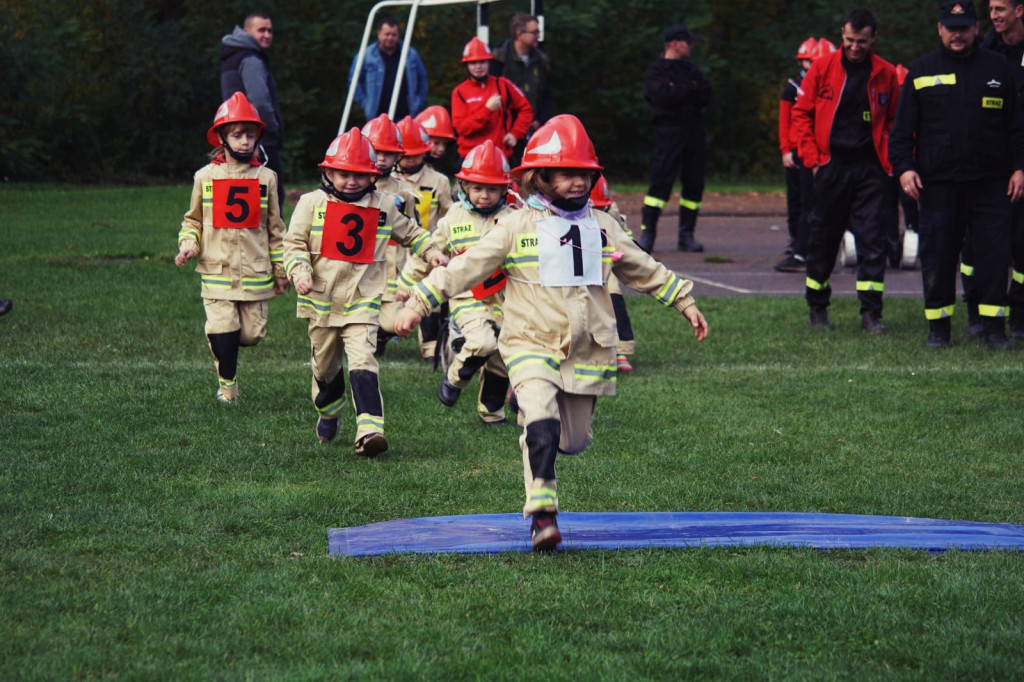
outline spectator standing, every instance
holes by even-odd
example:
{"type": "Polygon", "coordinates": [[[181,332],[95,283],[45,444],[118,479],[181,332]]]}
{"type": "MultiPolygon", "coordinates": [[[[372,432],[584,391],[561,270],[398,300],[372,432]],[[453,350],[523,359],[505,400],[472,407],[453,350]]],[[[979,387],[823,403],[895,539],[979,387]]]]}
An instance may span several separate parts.
{"type": "Polygon", "coordinates": [[[704,247],[693,238],[704,189],[706,157],[706,137],[701,111],[710,101],[711,83],[705,75],[689,58],[697,39],[685,26],[674,25],[664,31],[664,53],[647,68],[644,87],[645,97],[651,106],[655,137],[655,145],[651,162],[650,186],[642,208],[639,246],[649,253],[654,249],[658,218],[671,193],[674,177],[678,174],[681,180],[681,191],[677,248],[682,251],[701,252],[704,247]]]}
{"type": "MultiPolygon", "coordinates": [[[[403,43],[400,39],[400,24],[392,17],[383,17],[378,24],[377,42],[364,48],[364,57],[358,78],[354,78],[355,60],[350,68],[348,83],[350,89],[355,79],[355,100],[363,110],[367,121],[371,121],[382,113],[388,113],[398,69],[403,43]]],[[[427,93],[427,71],[416,49],[410,46],[405,67],[403,86],[400,90],[392,120],[400,120],[407,115],[414,116],[424,109],[427,93]]]]}
{"type": "Polygon", "coordinates": [[[813,327],[832,329],[828,314],[831,295],[830,278],[838,249],[847,228],[856,236],[858,258],[857,287],[863,331],[873,334],[885,334],[888,330],[882,321],[882,300],[888,240],[885,214],[892,202],[893,187],[887,144],[899,96],[896,67],[870,51],[877,36],[877,21],[867,9],[853,9],[843,17],[841,50],[813,61],[802,83],[803,92],[792,109],[800,159],[815,173],[815,219],[810,235],[807,259],[806,298],[809,308],[809,323],[813,327]]]}
{"type": "Polygon", "coordinates": [[[516,85],[523,93],[533,109],[533,119],[530,125],[527,137],[518,141],[510,162],[512,166],[518,165],[527,139],[538,127],[551,117],[551,93],[549,85],[549,61],[547,55],[538,48],[541,32],[537,16],[517,12],[510,20],[510,37],[495,49],[490,64],[490,74],[496,76],[503,76],[516,85]]]}
{"type": "Polygon", "coordinates": [[[988,346],[1000,349],[1012,346],[1005,333],[1012,205],[1024,194],[1024,114],[1021,110],[1013,64],[974,43],[979,30],[974,5],[968,0],[947,0],[941,6],[938,31],[943,47],[910,63],[890,143],[893,165],[905,193],[920,201],[920,241],[926,317],[929,322],[928,347],[948,347],[955,300],[956,267],[966,228],[970,224],[969,242],[973,252],[975,289],[988,346]]]}
{"type": "Polygon", "coordinates": [[[489,74],[489,62],[494,58],[488,46],[475,36],[465,45],[461,61],[465,66],[469,77],[453,90],[451,108],[452,123],[458,136],[457,144],[460,160],[465,158],[471,149],[489,139],[507,156],[511,155],[519,141],[525,138],[533,118],[533,111],[529,102],[517,86],[506,78],[489,74]]]}
{"type": "Polygon", "coordinates": [[[275,79],[271,73],[267,51],[273,43],[273,24],[268,15],[255,11],[246,17],[241,27],[236,26],[232,33],[223,36],[220,54],[221,68],[221,98],[226,101],[236,92],[242,92],[256,109],[265,127],[260,142],[266,158],[266,166],[277,174],[277,188],[279,205],[284,207],[284,194],[281,152],[284,142],[283,126],[275,79]]]}
{"type": "Polygon", "coordinates": [[[813,174],[800,160],[797,149],[797,142],[791,123],[791,109],[802,90],[800,85],[812,62],[818,41],[810,36],[799,46],[795,56],[800,70],[798,75],[788,79],[783,89],[779,104],[778,136],[786,180],[787,222],[789,241],[784,257],[773,268],[781,272],[800,272],[805,269],[806,257],[807,224],[813,205],[813,174]]]}

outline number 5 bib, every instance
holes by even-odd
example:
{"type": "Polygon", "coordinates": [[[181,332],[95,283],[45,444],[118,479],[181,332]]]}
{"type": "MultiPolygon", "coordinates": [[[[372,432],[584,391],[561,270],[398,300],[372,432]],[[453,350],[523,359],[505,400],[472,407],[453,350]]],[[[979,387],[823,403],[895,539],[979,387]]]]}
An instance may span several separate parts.
{"type": "Polygon", "coordinates": [[[211,191],[212,197],[212,224],[214,228],[252,229],[260,226],[261,210],[261,188],[257,178],[250,179],[213,179],[211,191]]]}
{"type": "Polygon", "coordinates": [[[381,215],[380,210],[374,207],[362,207],[340,202],[328,202],[325,213],[321,245],[321,255],[331,259],[364,264],[373,263],[377,230],[381,215]]]}
{"type": "Polygon", "coordinates": [[[538,258],[540,281],[543,286],[580,286],[603,285],[601,232],[596,220],[590,217],[570,221],[557,215],[537,221],[538,247],[538,258]]]}

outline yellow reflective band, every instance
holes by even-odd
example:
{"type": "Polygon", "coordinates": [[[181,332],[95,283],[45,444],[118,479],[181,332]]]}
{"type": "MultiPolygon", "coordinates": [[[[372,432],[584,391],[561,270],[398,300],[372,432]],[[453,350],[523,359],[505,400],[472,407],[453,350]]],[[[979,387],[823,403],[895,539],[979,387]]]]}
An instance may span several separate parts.
{"type": "Polygon", "coordinates": [[[205,204],[207,201],[212,202],[213,192],[213,186],[212,181],[205,181],[202,185],[202,197],[205,204]]]}
{"type": "Polygon", "coordinates": [[[982,108],[987,109],[1003,109],[1003,98],[991,97],[982,97],[982,108]]]}
{"type": "Polygon", "coordinates": [[[967,276],[973,276],[974,272],[973,266],[969,264],[961,262],[960,267],[960,271],[962,275],[967,276]]]}
{"type": "Polygon", "coordinates": [[[528,500],[531,507],[541,507],[554,505],[557,501],[557,495],[556,491],[548,488],[537,488],[530,491],[528,500]]]}
{"type": "Polygon", "coordinates": [[[809,277],[807,277],[805,281],[805,286],[810,289],[817,291],[823,290],[829,286],[829,282],[827,281],[823,283],[818,282],[809,277]]]}
{"type": "Polygon", "coordinates": [[[228,289],[232,288],[232,282],[230,277],[201,276],[202,285],[209,288],[228,289]]]}
{"type": "Polygon", "coordinates": [[[230,388],[234,387],[237,383],[237,379],[232,379],[230,380],[218,377],[219,383],[220,386],[226,388],[230,388]]]}
{"type": "Polygon", "coordinates": [[[644,197],[643,205],[660,209],[666,207],[667,201],[648,195],[644,197]]]}
{"type": "Polygon", "coordinates": [[[200,235],[198,231],[193,228],[189,228],[187,229],[183,229],[179,235],[179,242],[185,239],[190,239],[198,243],[200,242],[200,235]]]}
{"type": "Polygon", "coordinates": [[[693,201],[681,198],[679,204],[682,207],[691,210],[695,211],[699,211],[701,207],[701,202],[693,201]]]}
{"type": "Polygon", "coordinates": [[[927,320],[935,320],[948,318],[953,316],[955,305],[950,305],[940,308],[925,309],[925,316],[927,320]]]}
{"type": "Polygon", "coordinates": [[[352,303],[343,305],[343,314],[345,316],[367,310],[374,310],[379,312],[381,303],[378,299],[363,299],[352,303]]]}
{"type": "Polygon", "coordinates": [[[915,91],[930,87],[942,85],[956,85],[956,74],[935,74],[937,75],[921,76],[914,79],[913,83],[915,91]]]}
{"type": "Polygon", "coordinates": [[[308,257],[304,255],[301,255],[296,257],[291,260],[285,265],[286,273],[290,275],[293,268],[298,264],[302,263],[308,266],[311,266],[311,263],[308,257]]]}
{"type": "Polygon", "coordinates": [[[677,276],[673,274],[660,291],[654,297],[663,304],[668,306],[674,303],[679,292],[683,285],[682,280],[677,276]]]}
{"type": "Polygon", "coordinates": [[[574,369],[574,374],[576,378],[581,380],[610,381],[615,382],[617,378],[617,365],[608,366],[588,365],[576,365],[574,369]]]}
{"type": "Polygon", "coordinates": [[[242,280],[243,289],[250,290],[267,290],[273,287],[273,277],[243,277],[242,280]]]}
{"type": "Polygon", "coordinates": [[[1008,307],[1000,306],[979,304],[978,309],[979,315],[984,317],[999,318],[1008,317],[1008,307]]]}
{"type": "Polygon", "coordinates": [[[326,211],[326,207],[315,207],[311,227],[311,233],[322,232],[323,229],[326,211]]]}
{"type": "Polygon", "coordinates": [[[862,115],[862,117],[863,121],[867,122],[871,122],[871,112],[869,111],[864,111],[862,115]]]}
{"type": "Polygon", "coordinates": [[[305,307],[310,309],[321,315],[329,314],[331,311],[331,302],[310,298],[312,297],[301,295],[297,295],[297,307],[301,308],[305,307]]]}
{"type": "Polygon", "coordinates": [[[1018,271],[1014,269],[1012,272],[1012,280],[1019,284],[1024,284],[1024,273],[1018,271]]]}
{"type": "Polygon", "coordinates": [[[856,291],[884,291],[884,282],[866,281],[856,281],[856,291]]]}
{"type": "Polygon", "coordinates": [[[317,408],[318,413],[319,413],[330,418],[336,417],[344,408],[346,401],[346,396],[343,395],[342,397],[321,408],[317,408]]]}
{"type": "Polygon", "coordinates": [[[384,421],[383,417],[379,417],[367,414],[362,414],[357,419],[357,430],[368,428],[375,432],[383,433],[384,421]]]}
{"type": "Polygon", "coordinates": [[[532,364],[540,364],[546,367],[556,374],[560,374],[560,362],[555,356],[525,352],[513,356],[507,360],[506,367],[509,373],[521,365],[532,364]]]}

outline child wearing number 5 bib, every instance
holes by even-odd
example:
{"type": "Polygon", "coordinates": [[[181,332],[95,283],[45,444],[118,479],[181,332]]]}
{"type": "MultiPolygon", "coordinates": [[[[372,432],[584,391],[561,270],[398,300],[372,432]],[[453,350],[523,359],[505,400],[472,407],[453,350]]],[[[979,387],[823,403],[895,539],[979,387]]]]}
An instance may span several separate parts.
{"type": "Polygon", "coordinates": [[[691,297],[692,283],[675,275],[635,245],[618,222],[605,213],[592,210],[589,197],[592,184],[601,169],[593,145],[580,121],[570,114],[553,117],[534,133],[515,172],[523,174],[520,186],[529,196],[523,209],[507,214],[474,246],[470,258],[455,258],[448,267],[436,269],[416,286],[396,322],[396,331],[407,333],[431,307],[485,280],[500,266],[507,277],[499,348],[518,401],[526,499],[523,516],[531,518],[531,539],[534,550],[551,550],[562,541],[556,520],[558,504],[555,470],[556,455],[582,452],[591,440],[596,396],[615,394],[617,330],[608,285],[611,276],[681,312],[692,326],[698,342],[707,337],[708,324],[691,297]]]}
{"type": "Polygon", "coordinates": [[[198,257],[196,271],[201,275],[202,293],[207,319],[205,329],[218,376],[217,400],[232,404],[238,400],[237,365],[239,346],[255,346],[266,334],[268,300],[287,289],[288,283],[283,266],[283,237],[285,229],[278,200],[277,175],[259,162],[254,153],[264,126],[254,106],[240,91],[220,105],[206,139],[214,147],[209,164],[196,172],[189,210],[185,215],[178,237],[179,252],[174,262],[179,268],[194,257],[198,257]]]}
{"type": "Polygon", "coordinates": [[[434,266],[446,264],[449,259],[434,246],[429,234],[399,208],[406,205],[396,194],[376,190],[373,180],[379,176],[374,148],[356,127],[333,140],[320,165],[324,177],[320,188],[302,196],[295,209],[284,241],[286,271],[297,292],[297,316],[306,319],[311,343],[312,397],[318,416],[316,435],[322,443],[332,441],[338,433],[340,414],[346,402],[346,386],[342,360],[346,357],[356,420],[355,451],[362,456],[373,457],[387,449],[375,351],[381,302],[386,287],[386,250],[390,239],[420,255],[434,266]]]}

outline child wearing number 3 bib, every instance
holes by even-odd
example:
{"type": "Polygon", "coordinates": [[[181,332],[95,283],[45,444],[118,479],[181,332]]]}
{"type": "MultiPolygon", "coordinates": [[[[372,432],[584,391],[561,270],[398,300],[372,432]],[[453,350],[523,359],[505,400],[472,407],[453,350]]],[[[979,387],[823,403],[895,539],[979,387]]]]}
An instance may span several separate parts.
{"type": "Polygon", "coordinates": [[[201,275],[202,291],[207,320],[205,330],[215,363],[219,384],[216,396],[221,402],[234,403],[238,399],[237,362],[239,347],[256,345],[266,334],[268,299],[286,290],[288,283],[283,266],[283,235],[285,230],[278,199],[276,174],[261,164],[254,153],[264,126],[255,108],[242,93],[236,93],[219,107],[206,138],[213,147],[210,164],[196,172],[189,211],[185,214],[178,238],[179,250],[174,262],[180,268],[193,257],[198,257],[196,271],[201,275]]]}
{"type": "Polygon", "coordinates": [[[448,263],[448,258],[433,245],[429,233],[401,210],[407,204],[394,193],[376,190],[373,180],[379,176],[374,148],[356,127],[332,141],[319,168],[324,169],[321,187],[300,197],[285,238],[285,267],[297,293],[297,316],[306,319],[311,343],[312,397],[318,416],[316,435],[322,443],[333,440],[339,431],[339,416],[346,402],[346,386],[342,360],[346,357],[356,420],[355,451],[362,456],[373,457],[388,449],[375,353],[381,304],[386,284],[386,251],[390,238],[436,266],[448,263]]]}
{"type": "Polygon", "coordinates": [[[615,393],[617,330],[607,282],[611,276],[681,312],[692,325],[696,339],[701,342],[708,334],[708,324],[691,297],[692,283],[675,275],[636,246],[618,223],[606,213],[592,210],[589,197],[592,184],[602,168],[585,129],[574,115],[554,116],[532,135],[516,173],[522,173],[521,188],[529,196],[523,209],[509,213],[476,243],[469,258],[455,258],[448,267],[434,270],[415,287],[395,323],[398,333],[407,333],[431,307],[485,280],[500,266],[507,277],[499,347],[518,401],[526,499],[523,515],[531,518],[531,542],[535,550],[551,550],[562,541],[556,520],[558,505],[555,470],[556,455],[582,452],[592,439],[592,423],[597,396],[615,393]]]}

